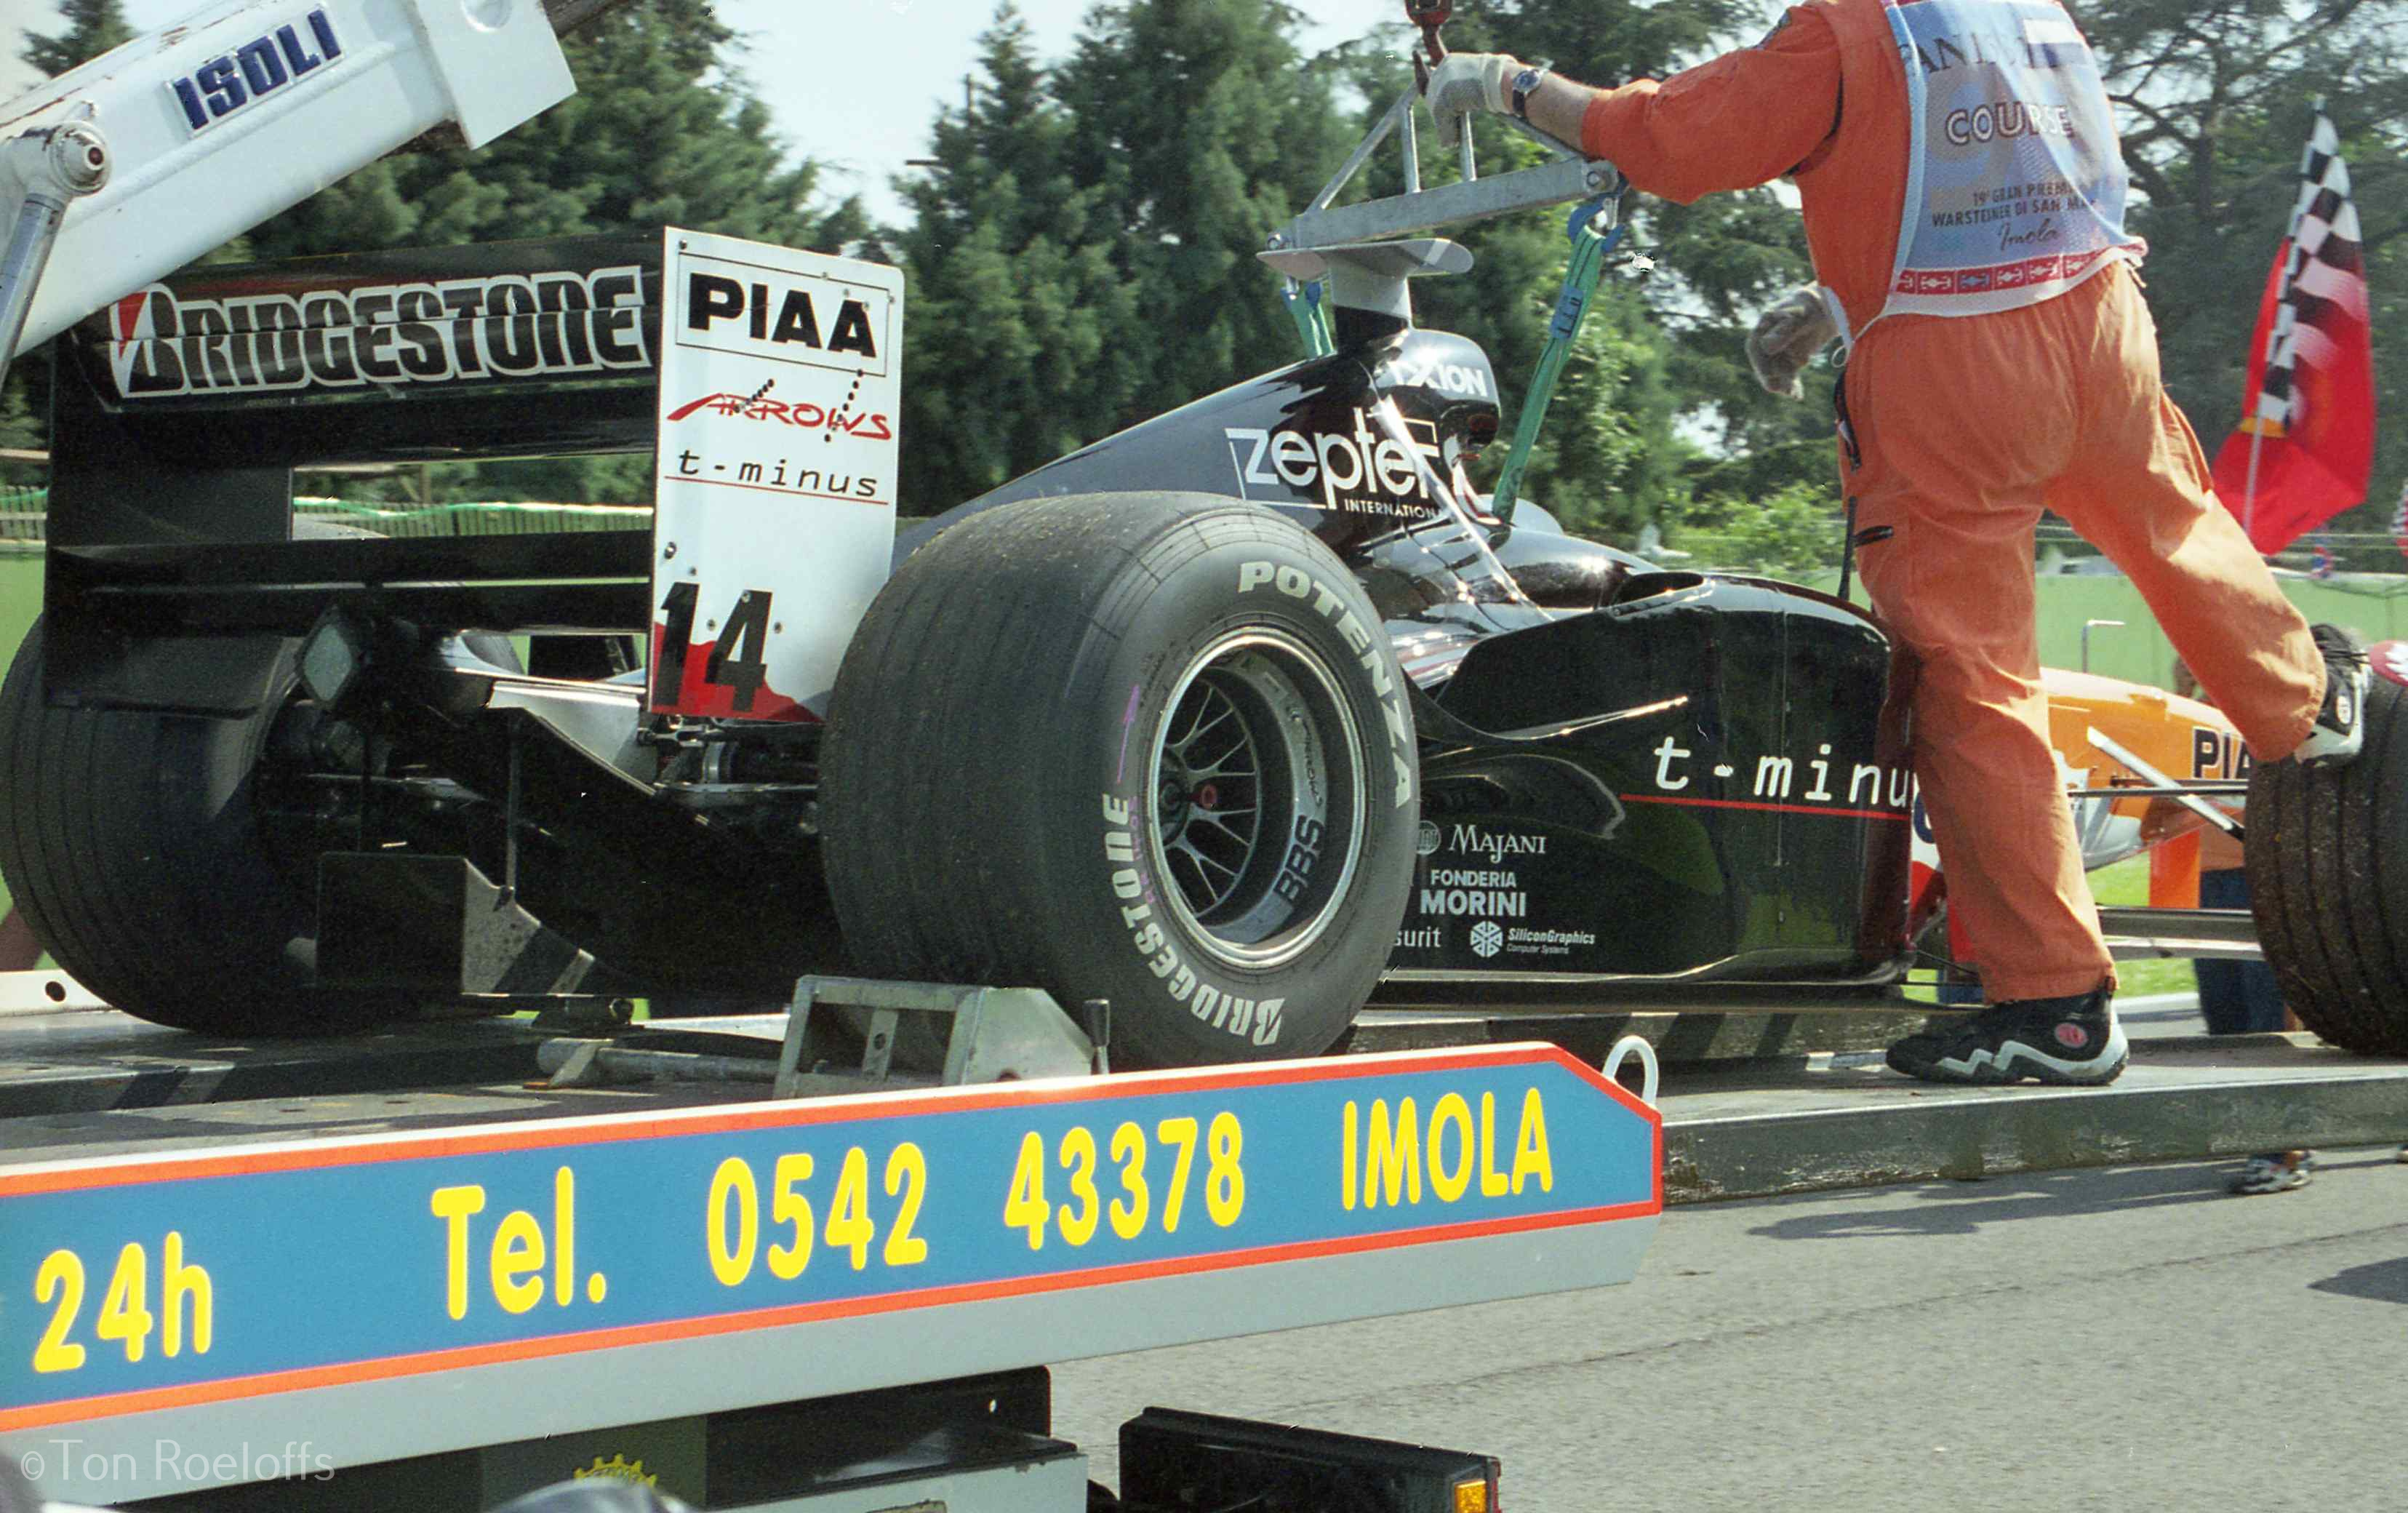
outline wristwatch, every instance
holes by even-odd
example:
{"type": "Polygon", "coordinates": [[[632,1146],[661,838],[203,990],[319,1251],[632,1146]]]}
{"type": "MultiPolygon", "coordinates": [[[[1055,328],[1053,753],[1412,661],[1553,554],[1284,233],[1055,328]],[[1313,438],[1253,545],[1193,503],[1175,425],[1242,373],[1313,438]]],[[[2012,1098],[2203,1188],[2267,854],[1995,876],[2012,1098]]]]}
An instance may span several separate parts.
{"type": "Polygon", "coordinates": [[[1544,66],[1525,67],[1512,81],[1510,103],[1513,116],[1527,122],[1526,105],[1529,96],[1548,71],[1544,66]]]}

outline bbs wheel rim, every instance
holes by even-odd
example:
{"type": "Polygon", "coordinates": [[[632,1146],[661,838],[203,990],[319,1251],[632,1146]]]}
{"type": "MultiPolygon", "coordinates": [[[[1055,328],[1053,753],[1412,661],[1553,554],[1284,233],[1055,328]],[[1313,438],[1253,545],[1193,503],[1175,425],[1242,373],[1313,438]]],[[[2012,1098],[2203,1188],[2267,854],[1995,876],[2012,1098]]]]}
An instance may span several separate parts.
{"type": "Polygon", "coordinates": [[[1226,964],[1260,970],[1283,965],[1304,953],[1325,930],[1347,894],[1363,843],[1365,778],[1356,718],[1326,662],[1310,647],[1277,629],[1253,628],[1223,636],[1192,659],[1179,679],[1154,734],[1150,769],[1153,860],[1170,911],[1199,946],[1226,964]]]}

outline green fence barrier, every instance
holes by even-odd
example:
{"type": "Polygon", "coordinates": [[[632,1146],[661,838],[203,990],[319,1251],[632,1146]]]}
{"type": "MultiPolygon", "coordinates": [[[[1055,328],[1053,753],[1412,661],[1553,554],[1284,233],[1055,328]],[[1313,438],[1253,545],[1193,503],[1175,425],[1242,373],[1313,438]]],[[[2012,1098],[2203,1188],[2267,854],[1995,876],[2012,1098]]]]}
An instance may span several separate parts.
{"type": "MultiPolygon", "coordinates": [[[[2088,670],[2101,675],[2160,687],[2172,686],[2173,649],[2138,589],[2119,573],[2056,573],[2037,579],[2037,613],[2042,666],[2079,670],[2083,665],[2083,629],[2091,621],[2121,622],[2120,626],[2094,625],[2089,639],[2088,670]]],[[[2408,639],[2408,577],[2353,573],[2325,580],[2281,572],[2277,584],[2307,619],[2351,627],[2371,641],[2408,639]]],[[[1837,572],[1805,577],[1806,584],[1828,592],[1836,588],[1837,572]]],[[[1865,598],[1859,583],[1853,597],[1861,605],[1865,598]]]]}
{"type": "Polygon", "coordinates": [[[0,555],[39,550],[46,520],[47,489],[0,483],[0,555]]]}
{"type": "MultiPolygon", "coordinates": [[[[423,507],[380,504],[324,497],[305,497],[295,502],[297,515],[356,526],[393,538],[452,537],[649,528],[653,515],[650,506],[506,502],[464,502],[423,507]]],[[[0,554],[18,555],[41,552],[46,541],[47,489],[0,485],[0,554]]]]}
{"type": "Polygon", "coordinates": [[[394,538],[451,537],[601,530],[649,529],[654,512],[648,506],[495,502],[459,503],[423,507],[398,507],[330,499],[305,499],[296,504],[297,514],[357,526],[394,538]]]}
{"type": "MultiPolygon", "coordinates": [[[[43,564],[38,555],[0,555],[0,645],[11,660],[24,634],[41,607],[43,564]]],[[[5,881],[0,881],[0,916],[8,909],[8,898],[5,881]]],[[[10,498],[6,493],[0,493],[0,513],[9,512],[10,498]]]]}

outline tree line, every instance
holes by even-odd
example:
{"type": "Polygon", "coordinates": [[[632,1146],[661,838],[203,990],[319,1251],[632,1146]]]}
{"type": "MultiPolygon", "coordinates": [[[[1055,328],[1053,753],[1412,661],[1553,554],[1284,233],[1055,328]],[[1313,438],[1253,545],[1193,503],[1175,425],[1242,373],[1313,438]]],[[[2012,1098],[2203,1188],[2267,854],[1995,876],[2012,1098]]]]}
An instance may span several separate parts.
{"type": "MultiPolygon", "coordinates": [[[[1297,13],[1280,0],[1103,0],[1064,56],[1043,57],[1009,2],[983,33],[964,103],[937,116],[923,165],[896,185],[909,212],[894,225],[833,195],[810,143],[781,144],[737,37],[704,0],[645,0],[569,42],[578,96],[482,151],[397,154],[323,192],[218,254],[228,259],[656,227],[664,222],[898,263],[910,288],[902,466],[906,510],[932,513],[1108,433],[1301,354],[1297,335],[1255,252],[1316,191],[1411,76],[1401,23],[1308,56],[1297,13]]],[[[2408,293],[2401,141],[2408,122],[2408,0],[2077,0],[2120,112],[2169,388],[2212,449],[2240,416],[2246,349],[2262,282],[2292,207],[2300,151],[2320,96],[2342,130],[2365,223],[2383,410],[2408,421],[2408,293]]],[[[1709,559],[1795,571],[1835,555],[1837,498],[1828,402],[1835,371],[1818,366],[1803,405],[1763,396],[1749,379],[1742,344],[1758,309],[1811,274],[1796,213],[1770,189],[1681,206],[1632,196],[1629,235],[1594,299],[1524,489],[1575,528],[1627,542],[1651,525],[1709,559]]],[[[1450,43],[1543,58],[1589,83],[1660,75],[1755,38],[1779,8],[1765,0],[1494,0],[1460,8],[1450,43]]],[[[1416,282],[1421,320],[1479,339],[1497,365],[1510,425],[1559,290],[1569,247],[1557,210],[1528,212],[1458,233],[1479,260],[1469,276],[1416,282]]],[[[642,498],[650,465],[642,458],[462,468],[443,484],[494,497],[642,498]]],[[[118,0],[65,0],[60,32],[25,37],[22,56],[52,74],[127,35],[118,0]]],[[[2408,473],[2408,425],[2383,427],[2370,504],[2336,525],[2379,531],[2408,473]]],[[[38,392],[21,382],[0,398],[0,444],[38,436],[38,392]]],[[[1484,172],[1538,161],[1530,145],[1483,122],[1477,142],[1484,172]]],[[[1395,193],[1402,171],[1391,150],[1363,173],[1360,193],[1395,193]]],[[[1425,182],[1452,173],[1426,141],[1425,182]]]]}

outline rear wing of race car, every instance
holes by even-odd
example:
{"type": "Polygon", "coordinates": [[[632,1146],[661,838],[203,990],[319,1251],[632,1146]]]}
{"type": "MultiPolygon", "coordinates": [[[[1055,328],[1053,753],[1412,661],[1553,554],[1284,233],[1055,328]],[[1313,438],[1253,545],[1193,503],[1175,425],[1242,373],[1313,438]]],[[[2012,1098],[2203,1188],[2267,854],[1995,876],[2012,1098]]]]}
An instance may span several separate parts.
{"type": "Polygon", "coordinates": [[[265,698],[262,649],[308,632],[332,607],[437,630],[652,635],[660,641],[651,707],[657,712],[758,720],[816,718],[845,644],[891,563],[900,374],[901,275],[874,265],[672,229],[659,234],[402,252],[198,270],[135,292],[74,327],[64,341],[53,401],[46,685],[50,699],[240,713],[265,698]],[[410,462],[655,451],[658,495],[653,529],[423,540],[294,540],[294,469],[343,462],[410,462]]]}
{"type": "Polygon", "coordinates": [[[293,540],[294,468],[338,462],[451,460],[648,450],[653,439],[661,291],[659,238],[623,237],[395,252],[202,269],[139,290],[77,325],[61,340],[54,396],[46,600],[49,693],[53,699],[234,712],[256,703],[260,641],[303,634],[337,598],[406,618],[509,631],[556,627],[639,633],[648,622],[649,534],[635,531],[423,540],[293,540]]]}
{"type": "Polygon", "coordinates": [[[656,711],[750,718],[810,718],[894,550],[894,404],[900,379],[900,274],[870,265],[675,230],[665,236],[614,236],[208,268],[141,289],[77,325],[63,344],[53,401],[47,678],[51,699],[233,713],[258,703],[259,645],[308,632],[331,605],[442,628],[666,635],[656,711]],[[643,451],[664,452],[655,529],[422,540],[293,540],[295,468],[643,451]],[[775,539],[802,545],[764,555],[775,539]]]}
{"type": "Polygon", "coordinates": [[[392,252],[202,269],[149,286],[79,324],[60,340],[54,391],[46,600],[49,691],[52,699],[231,712],[257,702],[255,643],[305,633],[338,598],[406,619],[492,629],[641,632],[649,622],[650,533],[628,531],[438,539],[294,540],[294,469],[339,462],[404,462],[646,451],[654,443],[662,289],[660,238],[630,236],[392,252]]]}
{"type": "Polygon", "coordinates": [[[815,719],[853,628],[886,575],[893,549],[902,310],[901,275],[870,264],[672,229],[659,234],[413,251],[200,270],[138,290],[75,326],[64,340],[54,394],[45,679],[50,699],[239,713],[265,698],[262,649],[308,632],[332,607],[433,629],[652,635],[659,642],[650,707],[658,713],[752,719],[815,719]],[[422,540],[294,540],[294,469],[339,462],[408,462],[655,451],[658,496],[653,530],[422,540]]]}

